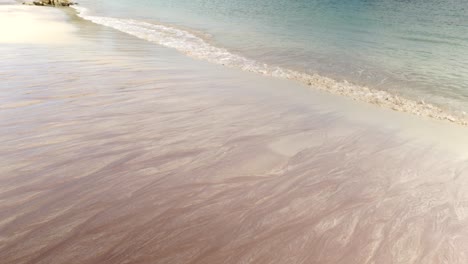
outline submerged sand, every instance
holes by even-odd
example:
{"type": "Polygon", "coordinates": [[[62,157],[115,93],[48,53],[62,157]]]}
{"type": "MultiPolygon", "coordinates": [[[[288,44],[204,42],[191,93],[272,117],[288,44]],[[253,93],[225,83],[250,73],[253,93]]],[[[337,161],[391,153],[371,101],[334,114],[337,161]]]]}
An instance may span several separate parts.
{"type": "MultiPolygon", "coordinates": [[[[1,54],[8,54],[0,65],[1,86],[0,93],[0,263],[341,263],[345,264],[380,263],[468,263],[468,167],[462,153],[464,148],[449,148],[427,129],[441,126],[448,131],[454,128],[421,120],[406,122],[403,114],[386,112],[377,108],[345,107],[343,101],[311,92],[291,82],[269,79],[191,60],[171,51],[77,19],[74,23],[80,30],[74,33],[79,39],[94,40],[50,50],[44,47],[0,46],[1,54]],[[42,75],[35,74],[40,67],[48,67],[42,75]],[[403,133],[419,126],[418,133],[403,133]],[[427,137],[414,138],[419,132],[427,137]]],[[[464,144],[468,140],[463,132],[447,132],[452,140],[464,144]]]]}

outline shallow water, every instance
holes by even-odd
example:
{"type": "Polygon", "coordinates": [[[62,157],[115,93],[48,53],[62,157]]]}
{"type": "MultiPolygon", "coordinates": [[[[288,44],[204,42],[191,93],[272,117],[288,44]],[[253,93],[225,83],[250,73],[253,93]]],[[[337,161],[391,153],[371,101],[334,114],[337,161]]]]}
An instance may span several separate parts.
{"type": "MultiPolygon", "coordinates": [[[[228,1],[224,0],[208,1],[204,0],[146,1],[93,1],[83,0],[82,5],[98,16],[141,20],[195,30],[209,39],[216,47],[225,48],[232,53],[260,62],[308,73],[317,73],[340,80],[346,80],[403,95],[417,101],[421,99],[455,109],[468,111],[468,2],[463,0],[431,1],[412,1],[384,0],[375,1],[357,0],[346,1],[300,0],[251,1],[245,0],[228,1]]],[[[178,41],[189,49],[197,47],[181,34],[178,41]]],[[[204,54],[208,57],[216,57],[218,54],[204,54]]]]}
{"type": "MultiPolygon", "coordinates": [[[[78,29],[74,34],[82,41],[58,46],[30,44],[2,44],[0,70],[0,236],[0,258],[2,263],[344,263],[468,263],[468,173],[467,162],[455,150],[407,135],[399,135],[408,125],[399,123],[406,115],[382,110],[371,106],[356,117],[358,105],[351,103],[351,109],[340,109],[345,103],[306,89],[293,82],[272,79],[190,59],[174,51],[71,16],[68,20],[78,29]],[[366,112],[377,114],[376,121],[366,112]]],[[[432,121],[415,120],[410,122],[430,135],[432,121]]],[[[466,142],[466,133],[461,133],[458,142],[466,142]]],[[[447,131],[455,127],[441,124],[447,131]]]]}

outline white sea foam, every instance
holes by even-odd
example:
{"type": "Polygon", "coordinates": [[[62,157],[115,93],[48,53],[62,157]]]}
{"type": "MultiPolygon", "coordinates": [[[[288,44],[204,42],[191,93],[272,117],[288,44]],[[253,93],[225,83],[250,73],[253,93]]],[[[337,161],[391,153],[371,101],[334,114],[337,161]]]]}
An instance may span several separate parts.
{"type": "Polygon", "coordinates": [[[354,100],[362,101],[398,111],[409,113],[424,117],[447,121],[463,125],[468,125],[468,119],[464,113],[456,113],[449,111],[437,106],[420,101],[411,100],[392,93],[363,86],[353,84],[346,81],[337,81],[330,78],[314,74],[313,75],[278,67],[268,65],[230,52],[226,49],[214,46],[207,41],[193,33],[170,26],[150,23],[132,19],[126,19],[107,17],[89,15],[86,8],[74,6],[80,17],[98,24],[113,28],[120,31],[134,36],[166,47],[173,48],[189,56],[225,66],[239,68],[243,70],[256,73],[284,79],[294,80],[324,91],[334,94],[346,96],[354,100]]]}

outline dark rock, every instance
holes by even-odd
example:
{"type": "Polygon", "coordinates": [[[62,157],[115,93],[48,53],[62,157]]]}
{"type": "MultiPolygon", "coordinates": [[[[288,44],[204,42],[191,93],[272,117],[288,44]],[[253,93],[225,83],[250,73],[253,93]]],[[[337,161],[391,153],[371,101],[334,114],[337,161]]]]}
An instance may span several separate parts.
{"type": "MultiPolygon", "coordinates": [[[[38,1],[33,1],[32,3],[33,5],[42,6],[70,6],[75,4],[77,4],[68,0],[40,0],[38,1]]],[[[32,4],[30,3],[23,3],[26,4],[32,4]]]]}

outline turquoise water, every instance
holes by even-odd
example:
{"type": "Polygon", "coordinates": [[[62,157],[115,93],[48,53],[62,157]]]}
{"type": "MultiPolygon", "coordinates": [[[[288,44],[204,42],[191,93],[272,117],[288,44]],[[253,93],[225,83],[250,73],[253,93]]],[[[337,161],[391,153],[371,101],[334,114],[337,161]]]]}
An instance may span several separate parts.
{"type": "Polygon", "coordinates": [[[417,101],[433,102],[445,108],[468,111],[468,1],[464,0],[340,0],[191,0],[136,0],[98,1],[82,0],[80,5],[87,9],[86,15],[94,21],[178,50],[192,56],[219,63],[268,74],[275,71],[278,67],[303,73],[320,75],[402,95],[417,101]],[[274,68],[265,69],[264,64],[274,68]]]}

